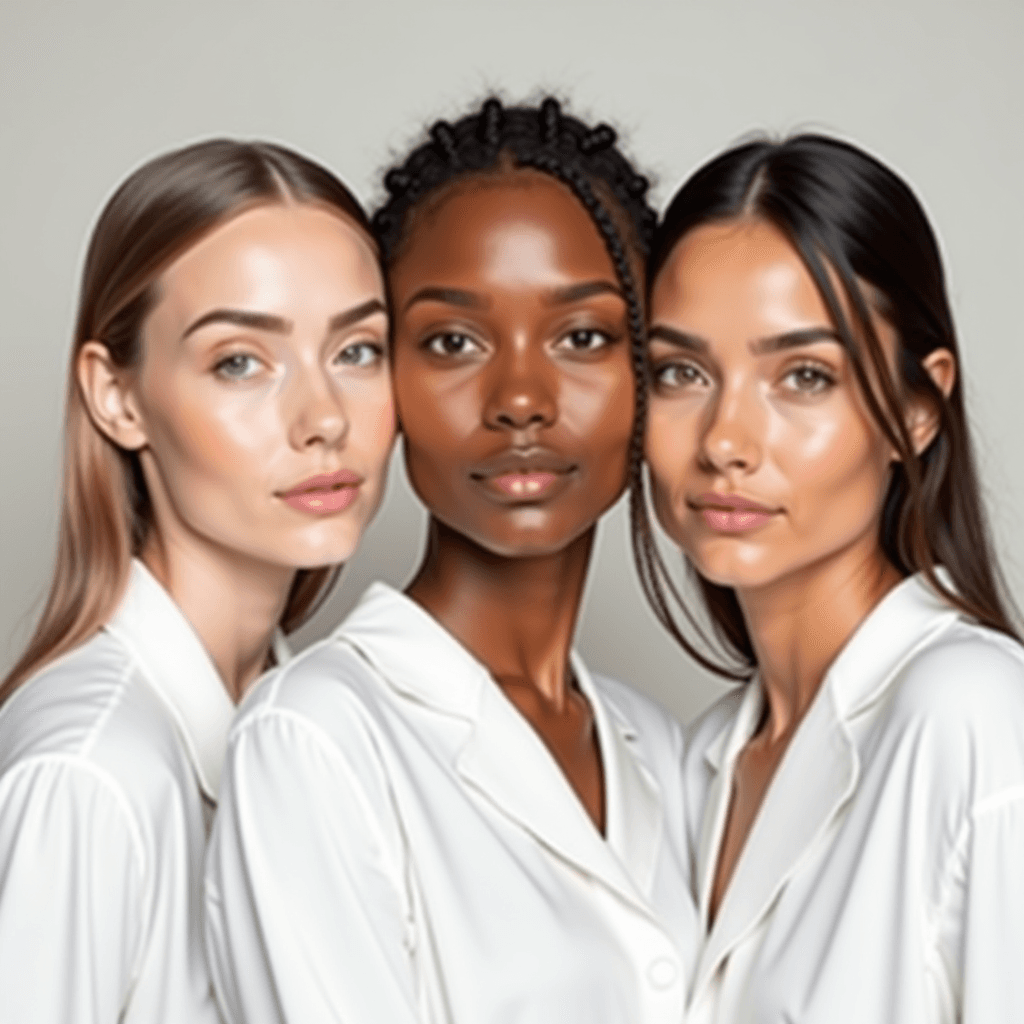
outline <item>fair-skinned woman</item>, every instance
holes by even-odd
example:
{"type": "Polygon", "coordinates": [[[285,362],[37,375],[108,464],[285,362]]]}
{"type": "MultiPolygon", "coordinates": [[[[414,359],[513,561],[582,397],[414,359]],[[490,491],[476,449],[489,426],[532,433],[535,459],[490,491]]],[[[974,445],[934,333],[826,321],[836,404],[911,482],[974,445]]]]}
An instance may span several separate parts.
{"type": "Polygon", "coordinates": [[[430,515],[425,554],[404,595],[377,583],[330,640],[270,677],[248,704],[229,745],[225,798],[211,842],[208,876],[209,940],[218,992],[231,1021],[474,1022],[513,1019],[531,1024],[678,1021],[683,1011],[685,961],[695,926],[683,888],[679,729],[666,714],[621,684],[590,674],[571,646],[598,517],[622,495],[631,459],[639,460],[636,369],[642,357],[642,313],[637,289],[651,218],[642,198],[646,184],[614,148],[615,132],[562,116],[556,103],[505,109],[493,99],[478,113],[431,129],[431,139],[385,178],[392,197],[377,217],[394,312],[393,377],[409,478],[430,515]]]}
{"type": "MultiPolygon", "coordinates": [[[[715,632],[732,658],[722,671],[752,680],[714,705],[693,727],[684,769],[695,897],[703,934],[686,1018],[691,1022],[826,1021],[974,1022],[1017,1019],[1024,1011],[1019,969],[1024,892],[1016,866],[1024,852],[1024,656],[998,588],[971,461],[955,342],[935,239],[913,194],[891,171],[851,145],[805,135],[780,143],[756,143],[728,152],[697,172],[672,201],[654,250],[650,309],[651,402],[646,449],[656,516],[694,572],[715,632]]],[[[656,604],[667,610],[671,589],[642,522],[635,533],[656,604]]],[[[709,653],[670,621],[669,626],[707,662],[709,653]]]]}
{"type": "Polygon", "coordinates": [[[6,1013],[18,1020],[189,1022],[217,1019],[201,946],[201,866],[228,726],[237,700],[283,646],[274,635],[304,619],[355,545],[378,503],[395,426],[386,361],[387,316],[376,248],[358,205],[330,173],[281,147],[214,140],[158,157],[135,172],[109,201],[95,229],[86,262],[69,389],[61,543],[50,599],[30,648],[5,682],[0,727],[0,979],[6,1013]]]}

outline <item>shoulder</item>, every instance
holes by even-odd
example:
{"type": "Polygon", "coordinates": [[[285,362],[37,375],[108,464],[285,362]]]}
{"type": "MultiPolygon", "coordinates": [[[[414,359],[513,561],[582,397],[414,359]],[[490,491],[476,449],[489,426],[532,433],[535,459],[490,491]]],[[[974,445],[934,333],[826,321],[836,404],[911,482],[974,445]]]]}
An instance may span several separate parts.
{"type": "Polygon", "coordinates": [[[960,620],[954,623],[916,651],[900,668],[895,679],[894,708],[904,715],[962,724],[969,728],[985,728],[1010,718],[1020,727],[1024,724],[1024,648],[1009,637],[960,620]]]}
{"type": "Polygon", "coordinates": [[[876,743],[914,750],[915,763],[932,765],[934,775],[959,791],[968,784],[967,799],[979,800],[1009,787],[1024,786],[1024,649],[1009,637],[960,620],[932,639],[905,662],[891,684],[876,743]]]}
{"type": "Polygon", "coordinates": [[[313,645],[263,678],[245,699],[230,733],[228,748],[229,762],[244,758],[278,762],[289,760],[294,771],[316,765],[329,772],[338,770],[343,763],[361,765],[377,761],[383,721],[387,716],[385,691],[377,675],[353,647],[333,636],[313,645]]]}
{"type": "Polygon", "coordinates": [[[42,799],[40,786],[57,785],[68,794],[91,791],[97,787],[108,794],[131,820],[131,829],[145,837],[169,824],[168,807],[181,805],[181,791],[195,789],[183,744],[169,712],[143,676],[131,652],[112,635],[102,631],[85,644],[47,666],[17,689],[0,712],[0,779],[20,780],[17,785],[26,799],[42,799]],[[35,788],[24,785],[29,778],[36,779],[35,788]]]}

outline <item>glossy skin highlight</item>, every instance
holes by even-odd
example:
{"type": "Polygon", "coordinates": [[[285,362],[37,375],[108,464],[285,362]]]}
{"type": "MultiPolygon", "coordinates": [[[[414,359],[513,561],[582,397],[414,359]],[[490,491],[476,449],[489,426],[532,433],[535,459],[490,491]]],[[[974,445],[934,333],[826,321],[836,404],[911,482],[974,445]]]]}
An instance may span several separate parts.
{"type": "Polygon", "coordinates": [[[556,553],[591,530],[599,516],[621,495],[626,479],[626,452],[633,415],[633,392],[624,306],[611,261],[589,216],[565,188],[535,172],[518,172],[520,185],[503,187],[477,183],[450,197],[433,217],[424,218],[391,275],[392,296],[397,314],[394,344],[395,390],[410,480],[434,517],[487,550],[508,557],[556,553]]]}
{"type": "Polygon", "coordinates": [[[160,299],[144,326],[144,361],[132,392],[145,435],[139,454],[158,509],[157,528],[164,542],[173,536],[179,544],[218,548],[239,559],[292,570],[343,561],[350,556],[379,501],[394,428],[385,355],[387,325],[381,277],[368,239],[344,218],[313,206],[275,205],[244,212],[202,240],[167,269],[159,284],[160,299]],[[340,506],[320,515],[323,505],[300,508],[285,495],[316,491],[318,475],[347,473],[322,487],[322,501],[340,506]]]}
{"type": "MultiPolygon", "coordinates": [[[[785,583],[807,585],[816,577],[840,580],[865,568],[884,573],[887,568],[878,540],[879,519],[894,452],[868,412],[848,358],[812,278],[787,240],[772,226],[757,220],[705,225],[684,236],[659,274],[652,293],[651,357],[654,371],[647,442],[656,511],[661,524],[708,580],[743,591],[785,583]]],[[[886,350],[895,353],[895,333],[880,317],[875,324],[886,350]]]]}

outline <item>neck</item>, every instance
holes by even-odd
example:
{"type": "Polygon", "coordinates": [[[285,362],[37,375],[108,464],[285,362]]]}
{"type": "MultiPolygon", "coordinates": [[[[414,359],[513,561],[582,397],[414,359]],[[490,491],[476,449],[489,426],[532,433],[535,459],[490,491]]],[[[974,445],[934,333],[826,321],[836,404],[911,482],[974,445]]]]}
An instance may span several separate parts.
{"type": "Polygon", "coordinates": [[[158,537],[153,529],[141,555],[141,560],[170,594],[197,633],[211,658],[231,699],[237,703],[266,665],[274,632],[284,608],[295,573],[290,569],[242,559],[235,552],[211,551],[176,542],[174,538],[158,537]]]}
{"type": "Polygon", "coordinates": [[[736,589],[754,649],[767,702],[767,715],[760,735],[770,743],[784,741],[792,734],[815,697],[827,670],[860,624],[902,577],[874,544],[869,551],[853,550],[825,565],[814,566],[761,587],[736,589]]]}
{"type": "Polygon", "coordinates": [[[568,661],[595,531],[593,527],[559,552],[529,557],[504,557],[488,551],[432,518],[430,522],[426,554],[406,593],[432,615],[490,670],[495,679],[503,685],[528,685],[540,692],[546,702],[557,708],[563,707],[571,685],[568,661]]]}

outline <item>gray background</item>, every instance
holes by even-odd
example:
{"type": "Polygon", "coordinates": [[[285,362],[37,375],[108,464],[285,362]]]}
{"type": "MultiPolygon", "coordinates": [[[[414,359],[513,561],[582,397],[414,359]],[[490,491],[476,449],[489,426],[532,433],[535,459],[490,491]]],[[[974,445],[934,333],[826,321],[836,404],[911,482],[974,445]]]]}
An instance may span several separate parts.
{"type": "MultiPolygon", "coordinates": [[[[376,198],[379,172],[436,115],[454,116],[493,88],[514,101],[550,88],[572,99],[574,111],[619,125],[635,158],[658,178],[658,203],[703,159],[752,130],[824,129],[848,137],[883,157],[915,185],[943,242],[986,490],[1003,561],[1018,601],[1024,593],[1021,294],[1024,283],[1024,3],[998,2],[792,0],[788,2],[547,0],[347,3],[329,0],[233,3],[204,0],[56,3],[0,0],[0,355],[0,671],[9,666],[27,638],[46,586],[55,538],[63,380],[81,258],[88,232],[106,196],[131,168],[159,151],[213,134],[275,139],[331,165],[368,203],[376,198]]],[[[687,720],[721,690],[666,640],[639,597],[625,544],[626,522],[621,505],[605,522],[580,631],[580,646],[593,666],[634,682],[687,720]]],[[[418,554],[423,518],[396,465],[387,502],[333,600],[301,636],[306,641],[327,631],[374,576],[401,584],[418,554]]]]}

